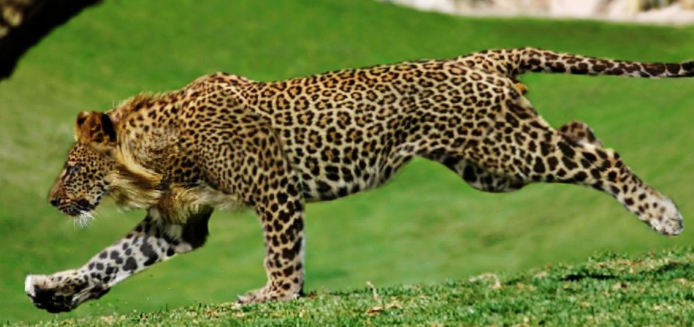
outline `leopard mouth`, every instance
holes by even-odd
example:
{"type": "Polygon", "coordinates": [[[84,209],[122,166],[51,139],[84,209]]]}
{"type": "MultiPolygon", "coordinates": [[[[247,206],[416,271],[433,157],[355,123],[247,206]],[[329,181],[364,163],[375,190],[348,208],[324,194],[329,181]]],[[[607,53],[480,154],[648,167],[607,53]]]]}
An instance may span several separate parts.
{"type": "Polygon", "coordinates": [[[82,199],[77,201],[70,201],[70,202],[58,207],[58,210],[65,214],[73,217],[77,217],[81,216],[85,214],[90,214],[95,209],[96,205],[91,203],[87,200],[82,199]]]}
{"type": "Polygon", "coordinates": [[[90,221],[94,219],[93,211],[99,203],[90,203],[87,199],[82,199],[77,201],[70,201],[64,204],[57,207],[59,211],[65,214],[74,218],[74,222],[76,226],[83,228],[87,227],[90,221]]]}

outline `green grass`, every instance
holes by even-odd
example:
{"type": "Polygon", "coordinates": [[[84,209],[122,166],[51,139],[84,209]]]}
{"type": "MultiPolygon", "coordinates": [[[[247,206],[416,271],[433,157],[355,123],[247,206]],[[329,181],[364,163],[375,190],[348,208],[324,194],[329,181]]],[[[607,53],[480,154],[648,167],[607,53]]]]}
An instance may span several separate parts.
{"type": "Polygon", "coordinates": [[[450,325],[483,326],[694,326],[694,247],[670,251],[665,251],[632,257],[610,254],[597,255],[583,263],[575,265],[548,265],[543,268],[518,273],[484,274],[461,281],[386,287],[371,284],[366,288],[334,292],[319,291],[297,301],[236,307],[232,303],[220,304],[198,304],[176,309],[163,309],[152,312],[135,311],[123,314],[58,321],[47,321],[34,326],[247,326],[446,326],[450,325]]]}
{"type": "MultiPolygon", "coordinates": [[[[529,46],[611,58],[658,61],[680,61],[694,57],[694,28],[653,27],[570,21],[468,19],[415,11],[366,0],[152,1],[112,0],[85,12],[41,41],[20,63],[14,76],[0,86],[0,321],[37,321],[55,318],[32,307],[22,288],[26,273],[49,273],[75,267],[131,229],[145,214],[141,212],[119,213],[113,205],[104,204],[91,228],[82,231],[46,203],[46,193],[60,169],[72,139],[73,120],[80,110],[106,110],[120,101],[141,91],[163,91],[181,87],[200,75],[222,70],[261,80],[273,80],[337,69],[423,58],[446,58],[483,49],[529,46]]],[[[691,244],[694,230],[688,227],[679,238],[665,238],[650,231],[609,197],[588,189],[559,185],[535,185],[513,194],[495,195],[475,191],[435,163],[419,160],[405,168],[393,182],[381,189],[332,202],[307,206],[307,288],[322,293],[360,287],[368,280],[379,286],[460,280],[486,272],[515,272],[548,264],[580,262],[597,250],[631,254],[691,244]]],[[[692,142],[694,136],[693,79],[645,80],[547,75],[528,75],[522,79],[530,87],[530,98],[542,115],[555,126],[577,118],[588,122],[608,147],[614,147],[643,179],[675,199],[686,219],[694,213],[694,186],[692,142]]],[[[98,302],[92,302],[58,319],[138,311],[145,312],[196,304],[226,302],[264,282],[262,238],[258,223],[251,214],[216,213],[211,222],[211,237],[207,247],[154,268],[122,284],[98,302]]]]}

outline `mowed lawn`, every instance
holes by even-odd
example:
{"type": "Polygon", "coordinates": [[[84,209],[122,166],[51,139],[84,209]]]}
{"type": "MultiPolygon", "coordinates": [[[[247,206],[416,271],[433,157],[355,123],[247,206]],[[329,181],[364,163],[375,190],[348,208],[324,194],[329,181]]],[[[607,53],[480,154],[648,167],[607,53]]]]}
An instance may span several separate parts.
{"type": "Polygon", "coordinates": [[[694,321],[694,248],[685,247],[662,251],[654,251],[636,256],[607,253],[596,255],[581,263],[548,265],[526,271],[482,274],[463,280],[381,287],[373,284],[355,289],[311,292],[307,297],[298,300],[237,307],[232,303],[201,303],[175,308],[168,308],[147,312],[133,311],[128,313],[14,324],[13,327],[130,326],[263,326],[271,327],[298,326],[575,326],[647,326],[672,327],[691,326],[694,321]]]}
{"type": "MultiPolygon", "coordinates": [[[[446,58],[484,49],[532,46],[596,56],[647,61],[682,61],[694,57],[694,29],[559,21],[471,19],[418,12],[368,0],[140,1],[112,0],[87,11],[48,36],[21,61],[14,76],[0,85],[0,322],[49,320],[55,317],[33,308],[22,289],[26,273],[49,273],[78,266],[125,233],[144,216],[144,212],[120,212],[111,203],[103,204],[90,228],[82,230],[47,204],[46,194],[62,166],[65,152],[71,146],[74,120],[80,110],[107,110],[122,100],[143,91],[157,92],[179,88],[206,72],[227,71],[258,80],[274,80],[338,69],[424,58],[446,58]]],[[[463,279],[485,272],[519,271],[548,264],[581,262],[596,251],[637,253],[691,244],[694,230],[688,229],[678,238],[667,238],[652,232],[607,195],[585,188],[562,185],[534,185],[516,193],[498,195],[476,192],[447,170],[426,160],[416,160],[384,188],[335,201],[307,206],[307,290],[330,291],[364,287],[366,280],[380,286],[463,279]]],[[[576,118],[587,122],[608,147],[615,148],[640,177],[674,199],[686,218],[694,216],[694,153],[694,79],[650,80],[548,75],[523,76],[537,110],[555,127],[576,118]]],[[[91,302],[64,317],[157,310],[195,304],[226,302],[264,282],[262,237],[257,221],[249,212],[234,215],[218,211],[211,222],[211,237],[206,248],[155,267],[121,284],[98,302],[91,302]]]]}

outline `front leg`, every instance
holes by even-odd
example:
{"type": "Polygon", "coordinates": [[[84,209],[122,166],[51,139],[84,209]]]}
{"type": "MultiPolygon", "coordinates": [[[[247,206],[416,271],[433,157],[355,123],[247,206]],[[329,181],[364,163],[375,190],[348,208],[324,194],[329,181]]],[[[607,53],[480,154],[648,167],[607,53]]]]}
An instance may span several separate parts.
{"type": "MultiPolygon", "coordinates": [[[[255,209],[263,228],[266,251],[264,261],[268,281],[264,287],[239,297],[238,303],[259,303],[272,300],[288,300],[296,298],[301,294],[304,281],[304,210],[303,195],[298,175],[291,166],[283,151],[281,141],[267,120],[253,112],[247,111],[235,111],[233,116],[220,118],[221,121],[237,122],[229,125],[225,131],[231,138],[222,143],[207,143],[199,158],[204,171],[208,179],[216,181],[216,185],[227,193],[234,194],[246,204],[255,209]],[[227,154],[223,165],[219,164],[219,154],[227,154]]],[[[218,131],[209,128],[210,138],[218,131]]]]}
{"type": "Polygon", "coordinates": [[[270,189],[255,206],[263,227],[266,252],[264,262],[268,280],[267,284],[262,288],[239,297],[238,302],[242,304],[264,302],[270,300],[291,300],[301,295],[305,276],[304,269],[304,235],[303,204],[300,194],[296,177],[291,174],[287,176],[278,175],[275,181],[270,181],[268,185],[279,185],[278,189],[270,189]]]}
{"type": "Polygon", "coordinates": [[[81,268],[59,272],[51,275],[28,275],[25,282],[25,291],[36,307],[54,313],[71,311],[86,301],[99,298],[107,293],[116,284],[156,263],[167,260],[179,253],[185,253],[203,245],[208,234],[207,222],[212,212],[212,208],[206,208],[189,218],[185,224],[172,224],[166,222],[157,209],[150,209],[145,219],[123,238],[96,255],[81,268]]]}

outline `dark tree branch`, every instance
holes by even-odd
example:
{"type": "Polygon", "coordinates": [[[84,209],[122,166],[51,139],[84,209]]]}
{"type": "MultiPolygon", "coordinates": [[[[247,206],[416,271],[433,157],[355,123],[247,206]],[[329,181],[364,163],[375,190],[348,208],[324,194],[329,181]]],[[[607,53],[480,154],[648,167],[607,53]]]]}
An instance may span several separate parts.
{"type": "Polygon", "coordinates": [[[102,0],[0,0],[0,81],[7,78],[12,74],[19,59],[27,50],[56,27],[66,22],[85,8],[101,1],[102,0]]]}

